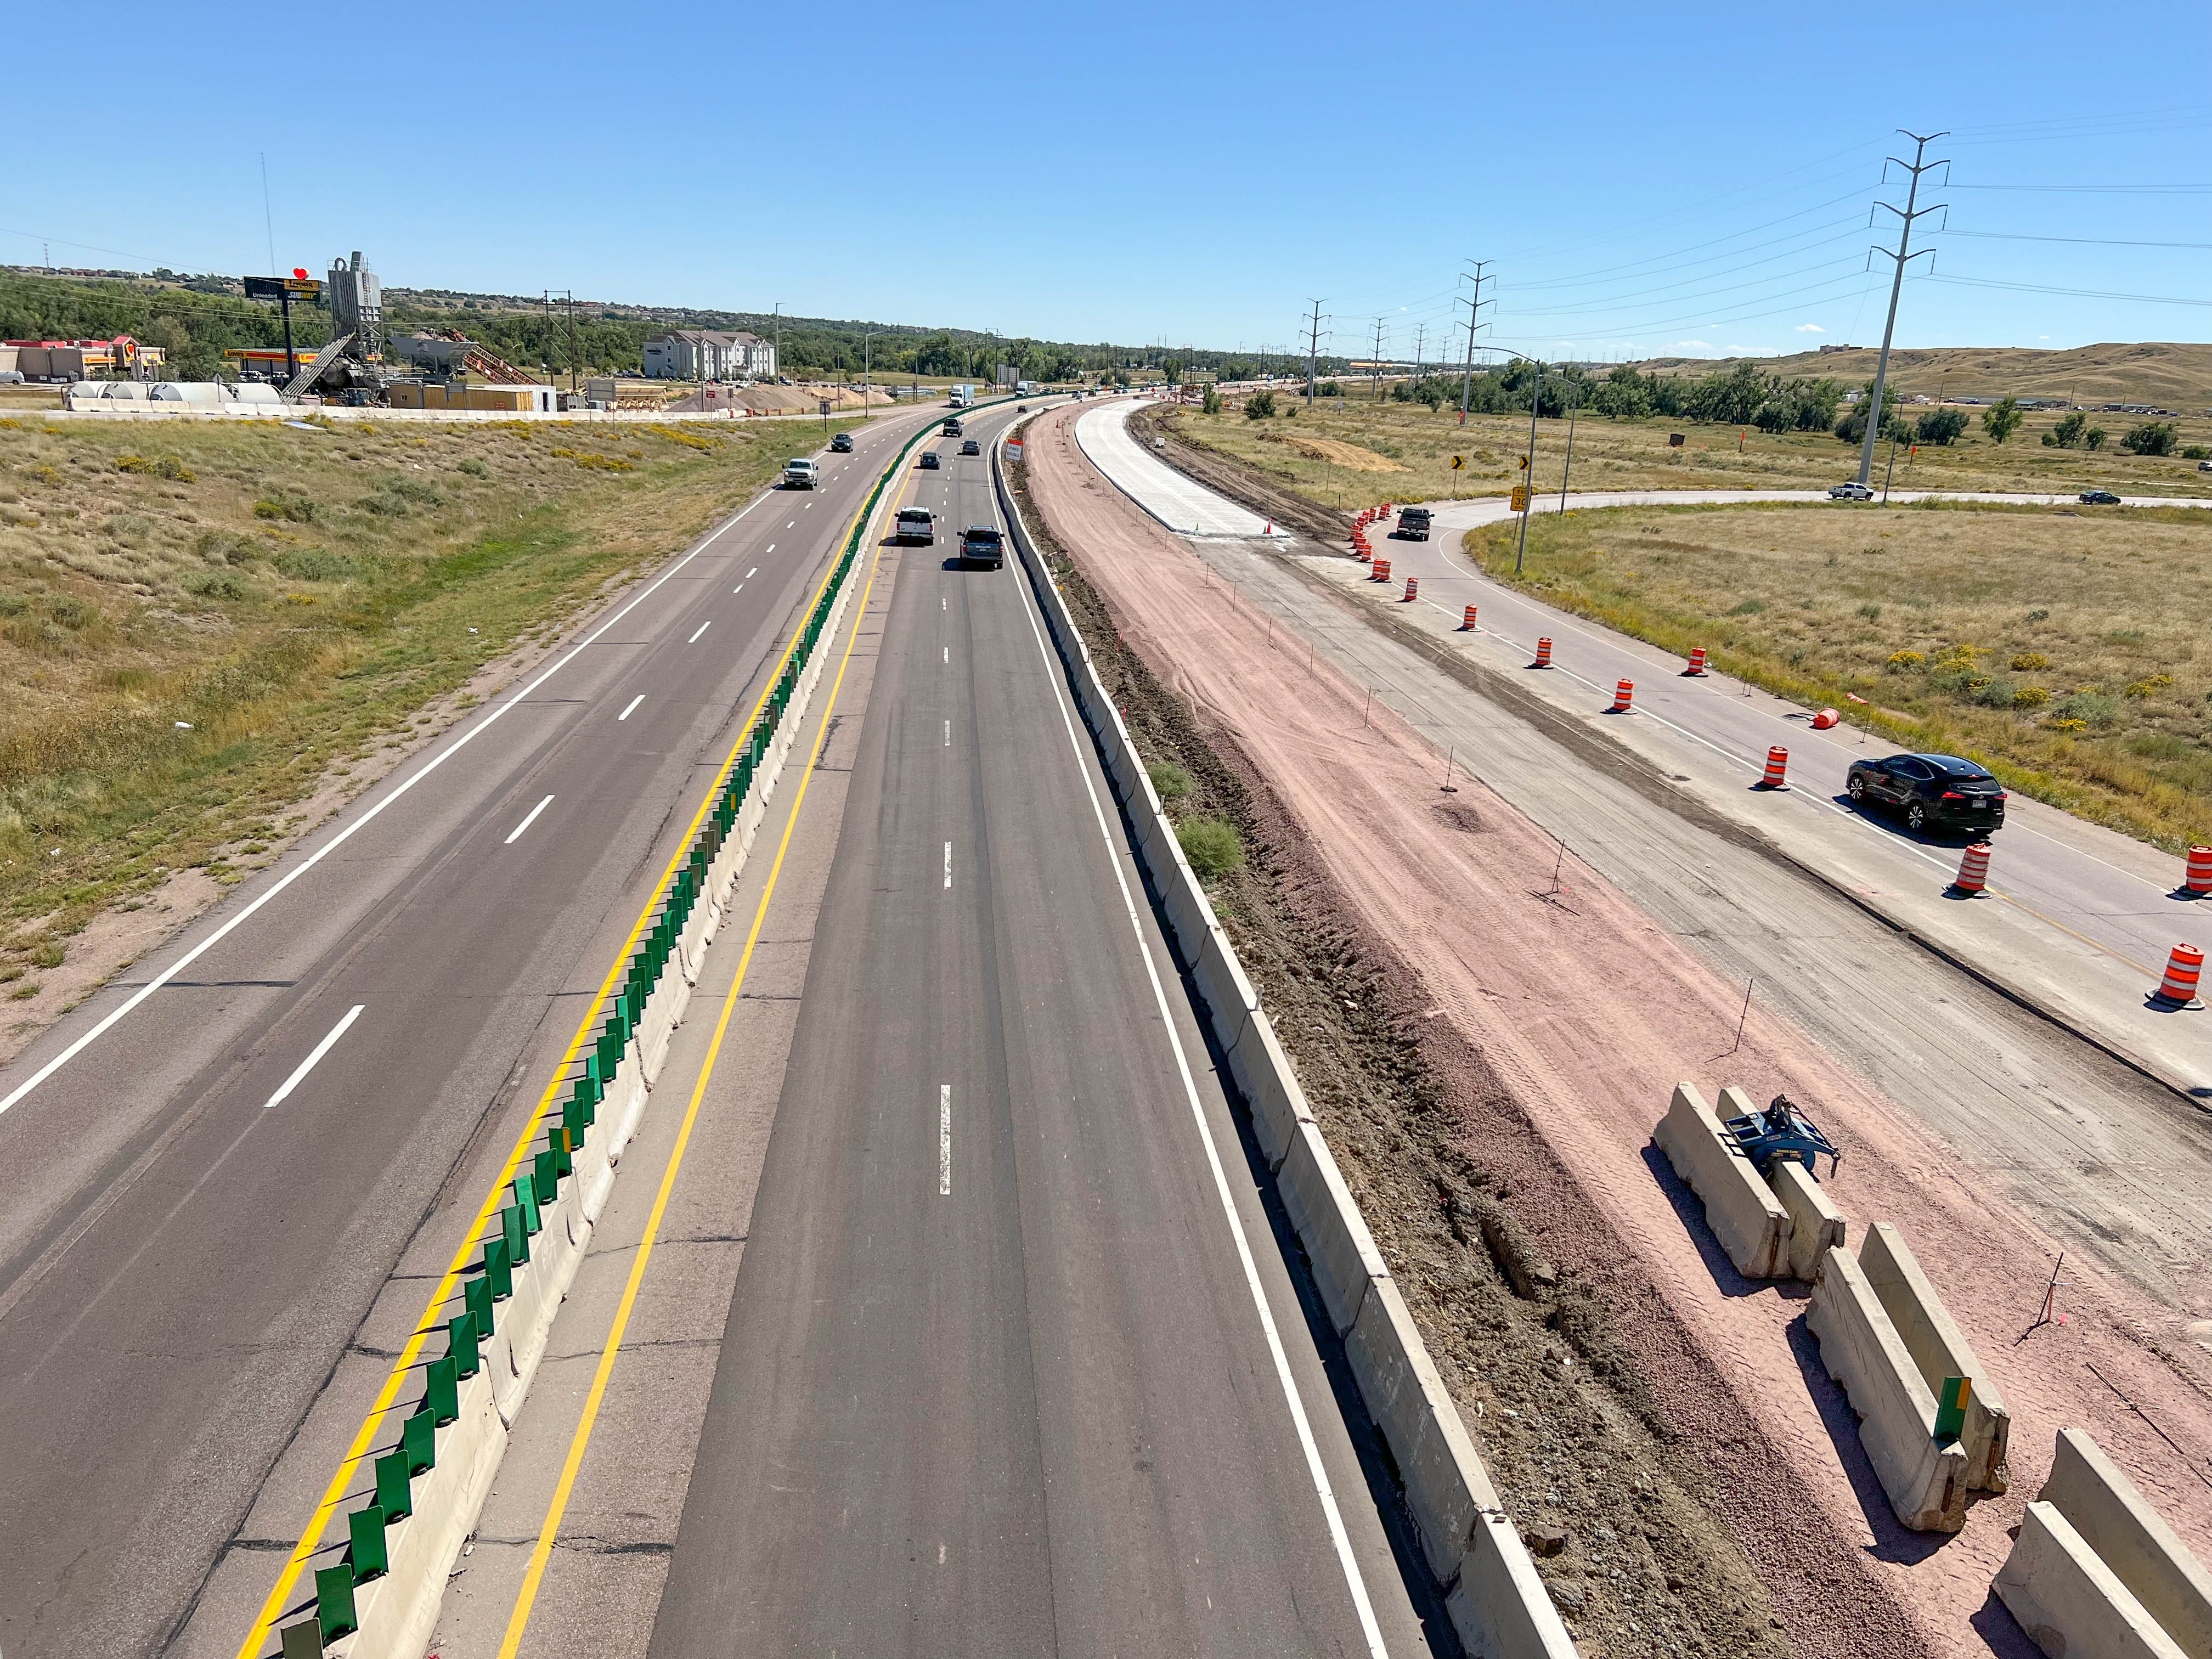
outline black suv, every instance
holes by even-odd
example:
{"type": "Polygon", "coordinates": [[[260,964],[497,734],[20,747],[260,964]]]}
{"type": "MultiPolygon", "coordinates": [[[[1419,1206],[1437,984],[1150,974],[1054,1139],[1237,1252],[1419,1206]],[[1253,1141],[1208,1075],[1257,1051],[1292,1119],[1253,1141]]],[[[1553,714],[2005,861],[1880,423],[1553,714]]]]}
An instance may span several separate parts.
{"type": "Polygon", "coordinates": [[[1899,754],[1884,759],[1855,761],[1849,772],[1845,788],[1853,801],[1863,807],[1876,804],[1901,810],[1907,826],[1917,833],[1936,826],[1988,833],[2002,826],[2007,794],[2002,785],[1983,768],[1970,761],[1942,754],[1899,754]]]}
{"type": "Polygon", "coordinates": [[[854,441],[849,432],[838,432],[832,436],[829,447],[830,452],[842,453],[852,453],[854,449],[854,441]]]}
{"type": "Polygon", "coordinates": [[[939,470],[941,465],[940,457],[936,451],[926,451],[920,456],[919,465],[922,470],[939,470]]]}
{"type": "Polygon", "coordinates": [[[1003,533],[994,526],[970,526],[963,530],[961,543],[961,556],[963,563],[980,563],[994,568],[1002,567],[1005,560],[1003,533]]]}

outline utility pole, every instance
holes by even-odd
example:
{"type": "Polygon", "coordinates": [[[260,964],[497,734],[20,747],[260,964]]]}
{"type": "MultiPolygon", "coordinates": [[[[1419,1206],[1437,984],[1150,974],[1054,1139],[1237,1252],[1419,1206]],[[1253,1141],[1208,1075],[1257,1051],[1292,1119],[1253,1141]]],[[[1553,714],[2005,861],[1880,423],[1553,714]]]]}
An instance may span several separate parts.
{"type": "Polygon", "coordinates": [[[1522,574],[1528,526],[1533,499],[1534,475],[1533,461],[1537,434],[1537,416],[1540,407],[1543,364],[1530,359],[1534,373],[1534,384],[1532,394],[1531,421],[1528,455],[1525,465],[1527,478],[1522,497],[1522,507],[1516,545],[1516,579],[1522,574]]]}
{"type": "Polygon", "coordinates": [[[1374,383],[1376,400],[1380,404],[1382,395],[1380,389],[1381,356],[1383,331],[1383,319],[1378,317],[1375,320],[1375,340],[1373,352],[1373,362],[1370,373],[1374,383]]]}
{"type": "Polygon", "coordinates": [[[544,328],[544,343],[541,356],[546,383],[550,386],[555,384],[551,353],[553,332],[549,288],[544,293],[543,301],[544,328]]]}
{"type": "Polygon", "coordinates": [[[1462,299],[1459,302],[1469,304],[1470,313],[1468,325],[1468,344],[1459,423],[1463,426],[1467,419],[1471,395],[1472,361],[1479,312],[1483,302],[1480,298],[1480,289],[1484,280],[1483,272],[1491,261],[1467,261],[1475,265],[1475,272],[1471,279],[1463,272],[1460,274],[1462,280],[1472,280],[1475,285],[1473,299],[1462,299]]]}
{"type": "Polygon", "coordinates": [[[781,301],[775,302],[773,308],[775,339],[774,363],[775,370],[775,378],[781,379],[783,367],[781,353],[781,322],[780,313],[781,301]]]}
{"type": "Polygon", "coordinates": [[[862,404],[864,422],[869,419],[869,393],[872,383],[872,331],[868,331],[864,336],[864,372],[862,404]]]}
{"type": "Polygon", "coordinates": [[[567,308],[571,354],[571,392],[580,390],[580,338],[575,318],[573,290],[567,290],[567,308]]]}
{"type": "Polygon", "coordinates": [[[1323,301],[1317,299],[1312,301],[1314,307],[1309,328],[1309,371],[1305,400],[1310,407],[1314,404],[1317,367],[1317,344],[1323,317],[1319,308],[1323,301]]]}
{"type": "Polygon", "coordinates": [[[1417,385],[1422,378],[1422,362],[1424,353],[1425,323],[1417,325],[1416,348],[1413,379],[1417,385]]]}
{"type": "Polygon", "coordinates": [[[1869,486],[1872,463],[1881,423],[1887,360],[1890,354],[1904,272],[1911,255],[1908,251],[1911,229],[1916,218],[1937,211],[1943,204],[1936,204],[1927,209],[1917,209],[1917,185],[1923,172],[1948,164],[1948,161],[1924,161],[1925,148],[1947,132],[1923,137],[1899,130],[1916,143],[1916,160],[1910,165],[1895,157],[1887,158],[1911,173],[1907,205],[1901,211],[1886,202],[1875,204],[1900,215],[1899,240],[1895,252],[1878,246],[1872,250],[1893,259],[1894,266],[1892,293],[1877,366],[1856,480],[1861,486],[1869,486]]]}
{"type": "Polygon", "coordinates": [[[1566,510],[1569,477],[1571,474],[1576,413],[1578,404],[1578,397],[1570,404],[1568,431],[1560,500],[1560,511],[1563,514],[1566,510]]]}

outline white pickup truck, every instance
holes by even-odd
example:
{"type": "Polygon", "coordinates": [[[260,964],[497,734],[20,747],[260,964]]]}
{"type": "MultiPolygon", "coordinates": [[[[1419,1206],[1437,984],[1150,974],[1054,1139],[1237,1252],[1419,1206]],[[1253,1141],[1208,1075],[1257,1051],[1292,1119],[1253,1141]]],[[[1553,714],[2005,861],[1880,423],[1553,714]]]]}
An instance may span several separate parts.
{"type": "Polygon", "coordinates": [[[819,468],[816,461],[809,458],[794,458],[787,461],[782,474],[783,485],[787,488],[812,489],[817,487],[820,478],[819,468]]]}

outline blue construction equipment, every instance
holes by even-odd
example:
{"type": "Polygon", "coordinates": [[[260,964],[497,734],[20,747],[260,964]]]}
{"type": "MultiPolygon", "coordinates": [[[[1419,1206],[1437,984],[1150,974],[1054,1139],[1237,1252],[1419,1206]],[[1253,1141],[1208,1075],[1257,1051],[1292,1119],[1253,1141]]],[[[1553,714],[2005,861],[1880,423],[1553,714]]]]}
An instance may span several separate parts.
{"type": "Polygon", "coordinates": [[[1778,1095],[1767,1107],[1725,1121],[1724,1126],[1739,1147],[1764,1176],[1771,1165],[1777,1159],[1798,1162],[1817,1179],[1815,1154],[1830,1156],[1832,1174],[1841,1158],[1838,1149],[1797,1109],[1786,1095],[1778,1095]]]}

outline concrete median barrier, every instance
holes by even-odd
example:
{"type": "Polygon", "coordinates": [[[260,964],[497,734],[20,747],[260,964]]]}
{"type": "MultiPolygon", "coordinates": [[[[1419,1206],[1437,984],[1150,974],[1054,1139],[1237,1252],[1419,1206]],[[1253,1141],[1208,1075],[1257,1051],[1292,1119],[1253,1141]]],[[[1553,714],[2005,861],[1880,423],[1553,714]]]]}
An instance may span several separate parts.
{"type": "MultiPolygon", "coordinates": [[[[2094,1596],[2070,1587],[2081,1571],[2070,1561],[2058,1562],[2047,1545],[2032,1548],[2026,1528],[1996,1583],[1999,1594],[2033,1636],[2039,1633],[2032,1617],[2044,1617],[2069,1641],[2065,1653],[2087,1655],[2129,1650],[2107,1645],[2117,1630],[2133,1640],[2129,1601],[2139,1608],[2176,1648],[2193,1659],[2212,1657],[2212,1575],[2126,1476],[2081,1430],[2064,1429],[2057,1437],[2053,1468],[2030,1512],[2049,1508],[2064,1519],[2065,1538],[2075,1539],[2127,1594],[2124,1602],[2093,1577],[2094,1596]]],[[[2038,1635],[2046,1652],[2057,1651],[2038,1635]]]]}
{"type": "Polygon", "coordinates": [[[1868,1230],[1859,1249],[1858,1264],[1929,1389],[1939,1394],[1948,1377],[1965,1377],[1971,1385],[1958,1439],[1968,1459],[1967,1482],[1972,1489],[1998,1493],[2007,1490],[2009,1413],[1996,1385],[1893,1225],[1877,1222],[1868,1230]]]}
{"type": "Polygon", "coordinates": [[[1788,1275],[1790,1218],[1783,1204],[1737,1146],[1692,1083],[1678,1083],[1668,1108],[1652,1136],[1677,1174],[1702,1200],[1708,1224],[1739,1273],[1750,1279],[1769,1279],[1788,1275]]]}
{"type": "Polygon", "coordinates": [[[1241,1094],[1289,1222],[1304,1250],[1322,1310],[1340,1338],[1361,1398],[1389,1445],[1423,1549],[1466,1651],[1480,1659],[1571,1659],[1576,1650],[1486,1474],[1306,1101],[1291,1062],[1157,800],[1143,764],[1094,668],[1004,477],[1002,446],[993,446],[994,478],[1014,543],[1105,767],[1127,812],[1138,861],[1158,900],[1169,937],[1194,986],[1224,1057],[1224,1072],[1241,1094]]]}
{"type": "Polygon", "coordinates": [[[2039,1648],[2051,1659],[2202,1659],[2203,1649],[2193,1656],[2163,1629],[2053,1504],[2039,1501],[2027,1505],[2015,1543],[1993,1583],[1996,1594],[2039,1648]]]}
{"type": "Polygon", "coordinates": [[[1900,1522],[1914,1530],[1955,1532],[1964,1525],[1968,1458],[1957,1442],[1940,1445],[1936,1439],[1937,1401],[1856,1261],[1844,1250],[1832,1249],[1825,1257],[1814,1289],[1807,1322],[1820,1342],[1822,1364],[1844,1391],[1859,1421],[1860,1441],[1900,1522]]]}
{"type": "Polygon", "coordinates": [[[1781,1202],[1789,1219],[1788,1265],[1791,1277],[1810,1282],[1816,1275],[1826,1249],[1845,1246],[1848,1235],[1848,1222],[1809,1170],[1794,1161],[1776,1159],[1770,1167],[1767,1183],[1781,1202]]]}

